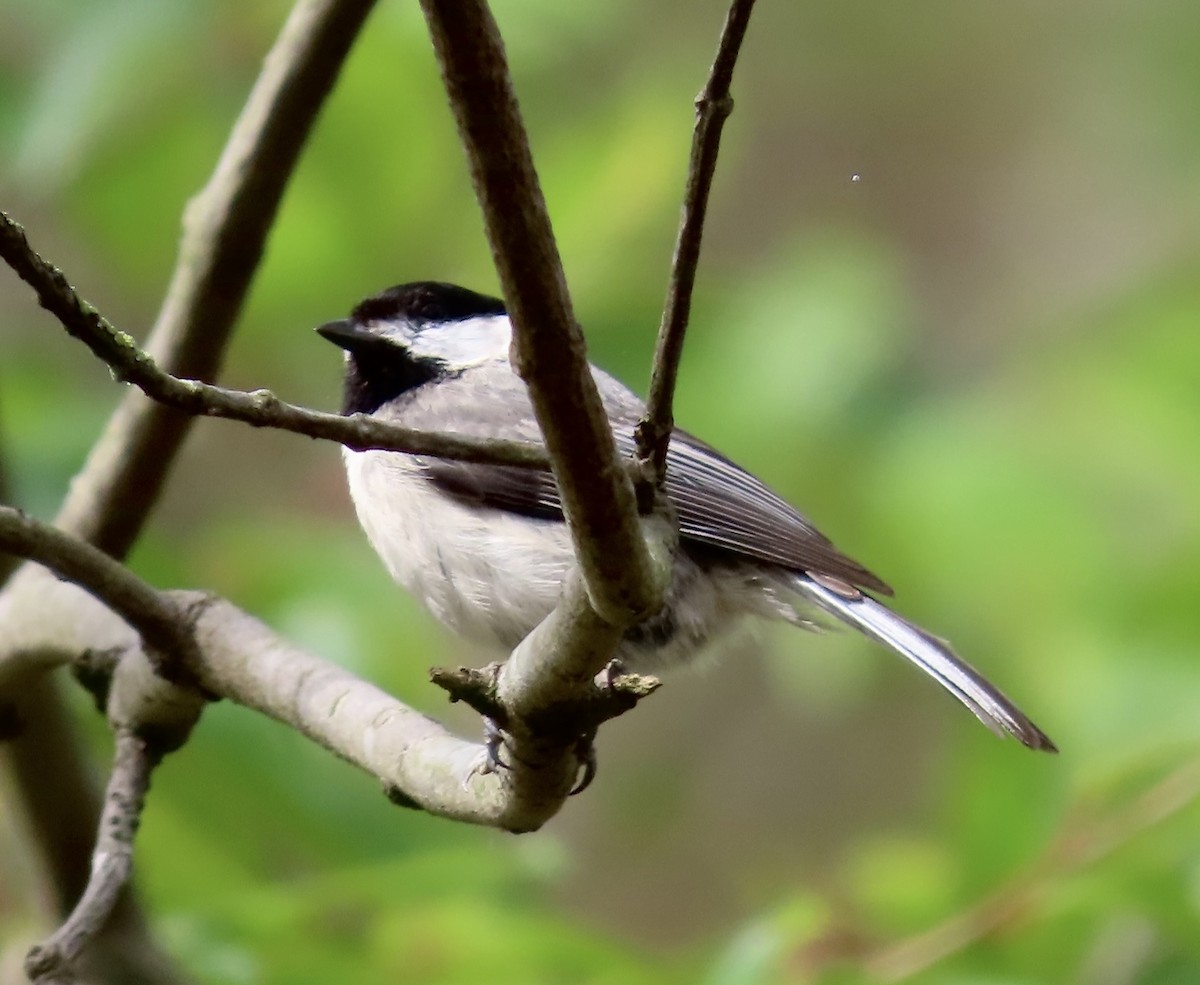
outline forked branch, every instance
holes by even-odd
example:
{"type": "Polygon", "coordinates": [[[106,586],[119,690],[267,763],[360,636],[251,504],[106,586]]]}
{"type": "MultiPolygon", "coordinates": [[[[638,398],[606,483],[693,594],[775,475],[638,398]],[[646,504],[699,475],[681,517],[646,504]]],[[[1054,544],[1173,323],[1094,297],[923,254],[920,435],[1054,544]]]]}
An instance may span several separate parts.
{"type": "MultiPolygon", "coordinates": [[[[152,639],[161,634],[163,613],[173,614],[173,633],[163,642],[182,663],[179,676],[198,685],[207,695],[227,698],[283,722],[371,774],[389,791],[400,791],[406,803],[458,820],[516,831],[534,830],[559,810],[576,775],[575,734],[548,726],[595,684],[570,679],[556,688],[537,677],[537,667],[521,666],[497,685],[497,699],[536,754],[502,775],[481,773],[482,747],[455,737],[436,723],[345,670],[287,642],[262,623],[222,599],[194,592],[163,592],[148,586],[119,563],[76,538],[0,505],[0,549],[35,559],[97,598],[64,598],[61,584],[46,578],[56,600],[73,604],[75,619],[48,624],[40,637],[27,645],[77,653],[87,643],[74,637],[76,624],[86,624],[89,637],[99,634],[115,642],[122,637],[102,621],[125,620],[132,629],[119,644],[125,652],[115,675],[118,680],[127,667],[138,668],[138,634],[152,639]]],[[[153,707],[153,685],[143,676],[144,687],[133,688],[121,707],[135,709],[132,715],[113,708],[117,688],[110,698],[109,715],[117,726],[179,719],[179,689],[167,686],[166,707],[153,707]]],[[[629,681],[614,700],[597,699],[605,718],[621,712],[653,688],[637,693],[629,681]]],[[[37,606],[39,599],[25,595],[20,602],[37,606]]],[[[195,709],[182,707],[184,717],[195,709]]]]}

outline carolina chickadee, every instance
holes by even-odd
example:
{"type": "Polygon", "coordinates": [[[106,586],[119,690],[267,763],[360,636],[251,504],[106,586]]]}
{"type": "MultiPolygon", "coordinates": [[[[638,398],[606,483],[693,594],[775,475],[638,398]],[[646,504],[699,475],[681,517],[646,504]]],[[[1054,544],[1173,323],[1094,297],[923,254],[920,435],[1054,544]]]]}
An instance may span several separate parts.
{"type": "MultiPolygon", "coordinates": [[[[892,595],[887,583],[840,552],[808,520],[753,476],[705,443],[676,428],[668,448],[665,490],[677,513],[681,541],[663,611],[630,629],[615,656],[631,668],[654,669],[684,661],[750,614],[809,627],[814,607],[894,650],[935,679],[996,734],[1010,733],[1030,748],[1057,751],[1049,738],[1001,692],[938,639],[884,607],[870,593],[892,595]]],[[[549,471],[462,462],[384,451],[357,452],[343,448],[349,487],[361,525],[393,577],[453,631],[506,655],[554,608],[574,557],[556,485],[549,471]]],[[[420,282],[395,286],[358,304],[349,318],[319,326],[318,333],[347,351],[343,414],[364,413],[413,428],[536,441],[542,439],[523,383],[509,366],[510,323],[501,300],[446,283],[420,282]]],[[[645,411],[639,397],[595,366],[592,371],[621,453],[633,452],[635,426],[645,411]]]]}

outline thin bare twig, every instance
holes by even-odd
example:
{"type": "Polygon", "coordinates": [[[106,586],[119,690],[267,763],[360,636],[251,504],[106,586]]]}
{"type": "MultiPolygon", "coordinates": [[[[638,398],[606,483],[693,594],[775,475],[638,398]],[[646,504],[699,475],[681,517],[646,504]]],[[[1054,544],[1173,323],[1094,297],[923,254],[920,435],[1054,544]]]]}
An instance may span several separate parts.
{"type": "Polygon", "coordinates": [[[755,0],[733,0],[728,12],[709,79],[695,101],[697,119],[694,132],[681,221],[674,252],[670,279],[656,346],[646,414],[636,431],[640,459],[652,463],[657,482],[661,484],[665,473],[667,449],[674,422],[672,404],[690,311],[707,205],[717,161],[721,132],[734,104],[730,92],[733,73],[755,0]]]}
{"type": "Polygon", "coordinates": [[[52,936],[29,951],[25,967],[30,980],[37,985],[74,981],[74,966],[82,950],[104,926],[131,874],[133,845],[152,771],[162,757],[132,730],[117,731],[114,759],[92,857],[91,874],[84,893],[68,918],[52,936]]]}
{"type": "Polygon", "coordinates": [[[23,229],[0,210],[0,256],[36,291],[40,304],[57,318],[69,334],[83,342],[98,358],[108,364],[117,380],[138,386],[149,398],[186,413],[237,420],[258,427],[270,427],[339,442],[357,450],[386,449],[457,459],[546,468],[549,462],[544,449],[534,444],[496,439],[478,439],[454,434],[425,432],[380,422],[362,414],[350,418],[314,411],[284,402],[268,390],[238,391],[169,375],[127,335],[114,328],[98,311],[77,295],[61,271],[41,258],[29,245],[23,229]]]}
{"type": "Polygon", "coordinates": [[[637,507],[631,482],[617,454],[607,419],[588,366],[584,339],[572,311],[559,256],[507,66],[502,40],[490,11],[482,0],[421,0],[467,157],[499,276],[514,325],[513,366],[526,382],[550,455],[591,604],[606,622],[621,628],[660,608],[670,564],[655,561],[637,522],[637,507]]]}
{"type": "Polygon", "coordinates": [[[982,901],[928,930],[888,945],[864,961],[864,969],[872,979],[887,983],[906,981],[978,941],[992,936],[1028,916],[1055,880],[1095,863],[1130,841],[1200,800],[1200,759],[1192,759],[1181,765],[1128,803],[1122,804],[1098,818],[1077,819],[1065,825],[1026,874],[992,893],[982,901]]]}

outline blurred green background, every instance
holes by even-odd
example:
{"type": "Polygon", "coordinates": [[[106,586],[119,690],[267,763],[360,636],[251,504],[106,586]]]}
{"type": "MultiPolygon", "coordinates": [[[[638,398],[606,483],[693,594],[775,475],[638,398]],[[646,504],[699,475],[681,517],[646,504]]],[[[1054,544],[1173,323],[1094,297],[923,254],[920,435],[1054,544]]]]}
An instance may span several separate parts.
{"type": "MultiPolygon", "coordinates": [[[[996,740],[934,686],[884,652],[848,634],[748,633],[708,666],[676,674],[651,702],[603,730],[598,781],[540,833],[514,838],[392,808],[371,782],[286,730],[226,703],[210,708],[192,742],[159,771],[139,842],[138,879],[163,939],[201,982],[222,983],[926,982],[938,985],[1172,985],[1200,981],[1200,26],[1191,3],[761,2],[738,71],[678,398],[678,420],[757,472],[896,587],[901,609],[943,635],[1023,705],[1064,750],[1056,759],[996,740]]],[[[181,208],[206,178],[286,9],[281,3],[4,0],[0,36],[0,201],[88,298],[125,330],[144,335],[174,262],[181,208]]],[[[340,360],[310,329],[392,282],[433,277],[495,289],[477,210],[416,4],[390,1],[376,10],[302,159],[227,363],[225,381],[327,409],[338,404],[340,360]]],[[[570,284],[596,361],[644,389],[678,210],[693,113],[725,8],[712,0],[595,3],[497,2],[570,284]]],[[[210,588],[468,734],[478,726],[426,683],[427,666],[475,659],[392,586],[355,525],[334,446],[209,420],[199,423],[132,563],[155,585],[210,588]]],[[[0,271],[0,443],[19,505],[49,518],[119,393],[106,372],[0,271]]],[[[0,801],[0,950],[13,981],[22,946],[37,934],[36,885],[12,802],[0,801]]],[[[103,724],[81,696],[77,705],[101,765],[109,747],[103,724]]]]}

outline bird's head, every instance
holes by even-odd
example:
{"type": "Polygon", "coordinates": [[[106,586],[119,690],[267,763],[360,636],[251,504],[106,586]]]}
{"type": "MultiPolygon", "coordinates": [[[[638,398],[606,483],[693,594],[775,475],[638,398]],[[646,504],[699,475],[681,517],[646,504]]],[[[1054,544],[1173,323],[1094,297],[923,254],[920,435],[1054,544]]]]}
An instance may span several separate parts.
{"type": "Polygon", "coordinates": [[[348,318],[323,324],[315,331],[346,351],[346,380],[343,413],[370,413],[412,388],[492,360],[507,358],[512,329],[502,300],[450,284],[434,282],[415,282],[394,286],[357,304],[348,318]]]}

